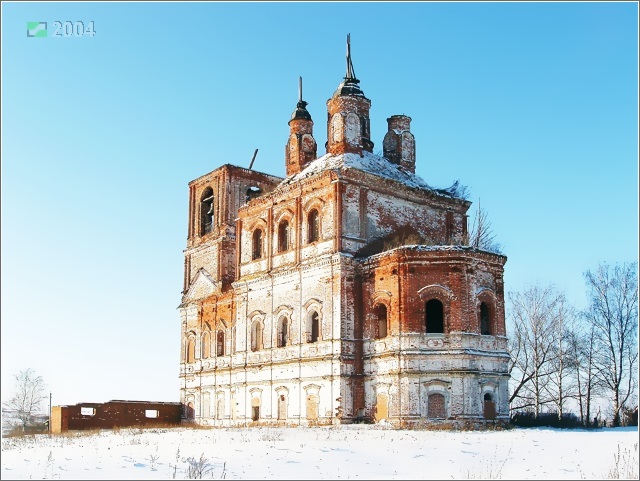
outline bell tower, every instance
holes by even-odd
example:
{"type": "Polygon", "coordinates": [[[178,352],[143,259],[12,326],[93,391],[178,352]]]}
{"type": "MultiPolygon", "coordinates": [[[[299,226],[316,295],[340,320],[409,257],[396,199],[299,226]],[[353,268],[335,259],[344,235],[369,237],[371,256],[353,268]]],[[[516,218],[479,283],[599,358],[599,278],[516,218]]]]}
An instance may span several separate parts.
{"type": "Polygon", "coordinates": [[[369,112],[372,102],[366,98],[359,85],[360,81],[356,78],[351,58],[350,47],[350,35],[347,35],[346,74],[344,78],[333,95],[327,102],[328,117],[327,124],[327,152],[331,154],[354,153],[360,154],[364,151],[372,152],[374,143],[370,140],[370,125],[369,112]]]}
{"type": "Polygon", "coordinates": [[[290,133],[285,152],[286,166],[286,175],[288,176],[296,174],[303,170],[308,164],[316,158],[317,154],[317,145],[313,135],[313,122],[309,113],[306,108],[307,103],[302,98],[302,76],[299,79],[299,99],[296,108],[292,114],[291,119],[288,123],[290,127],[290,133]]]}

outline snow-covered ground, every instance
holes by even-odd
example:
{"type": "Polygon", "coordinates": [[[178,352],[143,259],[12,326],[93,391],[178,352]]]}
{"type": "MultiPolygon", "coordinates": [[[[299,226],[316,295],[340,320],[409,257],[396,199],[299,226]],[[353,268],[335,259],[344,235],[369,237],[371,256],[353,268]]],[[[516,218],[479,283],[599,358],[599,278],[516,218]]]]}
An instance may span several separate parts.
{"type": "Polygon", "coordinates": [[[571,479],[638,478],[638,428],[608,428],[592,431],[542,428],[460,432],[399,430],[385,429],[380,426],[355,425],[335,427],[303,428],[196,429],[183,427],[177,428],[103,430],[98,432],[76,432],[52,436],[42,435],[2,439],[1,479],[190,479],[377,479],[571,479]]]}

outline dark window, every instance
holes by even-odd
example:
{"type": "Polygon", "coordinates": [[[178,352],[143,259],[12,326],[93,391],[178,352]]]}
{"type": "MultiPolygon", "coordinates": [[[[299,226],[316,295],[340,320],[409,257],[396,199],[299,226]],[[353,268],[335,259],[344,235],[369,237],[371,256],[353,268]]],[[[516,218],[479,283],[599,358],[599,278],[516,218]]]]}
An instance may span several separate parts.
{"type": "Polygon", "coordinates": [[[225,354],[225,338],[224,331],[218,329],[217,333],[216,354],[218,356],[224,356],[225,354]]]}
{"type": "Polygon", "coordinates": [[[490,317],[489,312],[489,308],[486,303],[482,302],[480,308],[480,317],[481,335],[491,335],[490,317]]]}
{"type": "Polygon", "coordinates": [[[452,241],[454,225],[453,220],[453,212],[446,212],[446,237],[447,243],[451,243],[452,241]]]}
{"type": "Polygon", "coordinates": [[[379,304],[374,308],[374,313],[376,320],[377,325],[376,328],[376,338],[383,338],[387,336],[387,307],[383,304],[379,304]]]}
{"type": "Polygon", "coordinates": [[[186,407],[185,412],[185,417],[188,419],[193,419],[195,416],[195,412],[193,402],[189,402],[186,407]]]}
{"type": "Polygon", "coordinates": [[[278,230],[278,252],[286,252],[289,248],[289,224],[287,220],[283,220],[279,225],[278,230]]]}
{"type": "Polygon", "coordinates": [[[287,318],[283,316],[279,319],[278,339],[277,344],[278,347],[286,347],[288,340],[288,325],[287,318]]]}
{"type": "Polygon", "coordinates": [[[444,326],[443,305],[440,301],[436,299],[431,299],[426,304],[426,333],[444,333],[444,326]]]}
{"type": "Polygon", "coordinates": [[[445,398],[443,394],[437,393],[433,393],[428,396],[428,418],[446,418],[445,403],[445,398]]]}
{"type": "Polygon", "coordinates": [[[258,228],[253,232],[252,241],[252,260],[260,259],[262,256],[262,230],[258,228]]]}
{"type": "Polygon", "coordinates": [[[318,241],[320,237],[319,213],[315,208],[308,214],[308,242],[310,243],[318,241]]]}
{"type": "Polygon", "coordinates": [[[210,188],[206,188],[201,197],[200,208],[200,235],[204,235],[209,233],[212,231],[214,208],[214,201],[213,190],[210,188]]]}
{"type": "Polygon", "coordinates": [[[318,341],[319,337],[320,329],[318,312],[312,311],[310,318],[311,327],[310,338],[310,342],[314,343],[318,341]]]}
{"type": "Polygon", "coordinates": [[[260,416],[260,407],[258,406],[252,406],[252,421],[258,421],[260,416]]]}

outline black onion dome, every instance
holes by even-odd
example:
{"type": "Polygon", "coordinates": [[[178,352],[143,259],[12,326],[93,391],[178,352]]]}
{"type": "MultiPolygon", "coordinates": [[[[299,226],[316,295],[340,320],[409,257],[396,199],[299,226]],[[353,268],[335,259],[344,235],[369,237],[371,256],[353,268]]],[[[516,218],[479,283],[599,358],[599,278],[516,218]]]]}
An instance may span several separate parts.
{"type": "Polygon", "coordinates": [[[352,77],[350,78],[345,77],[344,81],[340,83],[340,84],[334,94],[334,96],[342,96],[346,95],[355,96],[359,96],[364,97],[364,94],[359,85],[358,85],[360,81],[357,79],[352,77]]]}
{"type": "Polygon", "coordinates": [[[311,120],[310,114],[307,110],[305,106],[309,104],[306,101],[300,100],[297,104],[296,108],[291,116],[291,120],[311,120]]]}

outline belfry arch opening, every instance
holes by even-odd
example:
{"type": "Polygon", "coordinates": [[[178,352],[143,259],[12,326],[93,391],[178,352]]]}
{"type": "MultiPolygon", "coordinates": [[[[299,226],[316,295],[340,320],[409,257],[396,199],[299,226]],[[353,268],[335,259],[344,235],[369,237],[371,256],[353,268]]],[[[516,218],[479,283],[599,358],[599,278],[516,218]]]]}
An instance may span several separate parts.
{"type": "Polygon", "coordinates": [[[204,235],[212,232],[214,212],[214,197],[212,188],[208,187],[204,191],[201,197],[200,208],[200,235],[204,235]]]}

